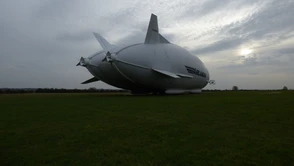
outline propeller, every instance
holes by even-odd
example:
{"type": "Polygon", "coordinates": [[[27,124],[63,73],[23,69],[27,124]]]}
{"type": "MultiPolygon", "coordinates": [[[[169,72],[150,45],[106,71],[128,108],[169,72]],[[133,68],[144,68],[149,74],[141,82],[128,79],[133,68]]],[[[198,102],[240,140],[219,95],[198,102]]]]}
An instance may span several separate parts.
{"type": "Polygon", "coordinates": [[[117,58],[115,53],[110,53],[110,51],[107,52],[105,58],[101,61],[106,61],[111,63],[115,61],[117,58]]]}
{"type": "Polygon", "coordinates": [[[215,80],[210,80],[207,82],[211,85],[215,85],[215,80]]]}
{"type": "Polygon", "coordinates": [[[89,60],[90,59],[81,57],[79,63],[75,66],[84,66],[84,67],[88,65],[89,64],[89,60]]]}

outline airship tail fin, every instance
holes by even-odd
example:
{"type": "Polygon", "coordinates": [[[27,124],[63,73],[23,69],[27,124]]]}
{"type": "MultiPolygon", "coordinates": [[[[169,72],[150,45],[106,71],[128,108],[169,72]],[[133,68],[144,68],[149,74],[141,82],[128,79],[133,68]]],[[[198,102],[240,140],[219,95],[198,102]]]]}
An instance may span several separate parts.
{"type": "Polygon", "coordinates": [[[160,43],[164,43],[169,44],[170,42],[160,34],[159,33],[160,43]]]}
{"type": "Polygon", "coordinates": [[[112,44],[111,44],[99,34],[94,32],[93,33],[94,35],[97,40],[100,44],[102,48],[106,51],[108,51],[114,47],[112,44]]]}
{"type": "Polygon", "coordinates": [[[151,15],[151,16],[148,27],[147,33],[145,39],[145,44],[149,44],[164,43],[171,43],[166,39],[160,34],[159,35],[158,24],[158,20],[156,15],[152,14],[151,15]]]}
{"type": "Polygon", "coordinates": [[[151,44],[160,43],[159,35],[158,26],[157,16],[153,14],[151,14],[151,16],[148,27],[147,33],[145,39],[145,44],[151,44]]]}
{"type": "Polygon", "coordinates": [[[82,84],[86,84],[94,82],[101,80],[96,77],[94,77],[81,83],[82,84]]]}

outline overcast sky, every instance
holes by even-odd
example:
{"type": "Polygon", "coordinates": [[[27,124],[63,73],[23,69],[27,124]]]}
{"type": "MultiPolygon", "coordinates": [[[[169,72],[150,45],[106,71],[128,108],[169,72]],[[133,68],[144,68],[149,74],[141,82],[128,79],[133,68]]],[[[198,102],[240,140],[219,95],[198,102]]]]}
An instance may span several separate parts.
{"type": "Polygon", "coordinates": [[[119,1],[115,0],[100,1],[96,0],[24,0],[0,0],[0,88],[84,88],[94,87],[99,88],[110,88],[110,86],[101,82],[84,85],[79,84],[93,76],[84,68],[75,66],[81,56],[86,57],[102,49],[91,32],[98,32],[114,45],[123,44],[142,43],[144,40],[150,16],[152,12],[158,16],[160,33],[171,42],[187,49],[202,60],[210,71],[211,79],[216,80],[216,85],[205,87],[209,89],[230,89],[234,84],[243,89],[280,89],[285,85],[294,90],[294,0],[207,0],[123,0],[119,1]]]}

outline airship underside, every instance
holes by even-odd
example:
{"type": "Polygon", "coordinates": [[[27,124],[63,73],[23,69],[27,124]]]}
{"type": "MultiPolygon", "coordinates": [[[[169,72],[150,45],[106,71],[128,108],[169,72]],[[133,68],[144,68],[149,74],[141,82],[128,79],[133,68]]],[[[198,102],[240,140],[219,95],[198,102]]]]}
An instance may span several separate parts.
{"type": "Polygon", "coordinates": [[[188,92],[193,93],[200,93],[202,88],[204,88],[209,82],[209,72],[200,59],[186,50],[176,45],[172,44],[159,33],[158,28],[157,17],[152,13],[150,20],[146,37],[144,43],[135,44],[124,47],[118,47],[111,44],[98,34],[94,32],[94,35],[102,47],[104,49],[87,58],[82,57],[77,65],[85,66],[94,77],[82,83],[84,84],[98,81],[102,81],[110,85],[124,89],[130,90],[133,93],[160,93],[175,94],[188,92]]]}

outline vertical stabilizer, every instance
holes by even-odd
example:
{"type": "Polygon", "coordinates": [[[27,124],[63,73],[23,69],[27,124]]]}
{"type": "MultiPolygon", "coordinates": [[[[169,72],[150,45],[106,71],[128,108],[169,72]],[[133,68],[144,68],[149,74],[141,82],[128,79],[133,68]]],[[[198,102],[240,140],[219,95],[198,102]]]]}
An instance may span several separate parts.
{"type": "Polygon", "coordinates": [[[153,14],[151,14],[151,18],[150,19],[148,28],[147,33],[145,39],[145,44],[151,44],[160,43],[160,38],[158,28],[158,23],[157,16],[153,14]]]}
{"type": "Polygon", "coordinates": [[[97,40],[101,46],[105,51],[109,51],[110,49],[114,47],[114,46],[110,44],[107,40],[103,38],[100,34],[93,32],[94,35],[97,40]]]}
{"type": "Polygon", "coordinates": [[[159,33],[159,37],[160,43],[163,43],[170,44],[170,42],[160,34],[159,33]]]}

